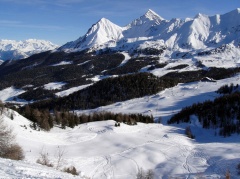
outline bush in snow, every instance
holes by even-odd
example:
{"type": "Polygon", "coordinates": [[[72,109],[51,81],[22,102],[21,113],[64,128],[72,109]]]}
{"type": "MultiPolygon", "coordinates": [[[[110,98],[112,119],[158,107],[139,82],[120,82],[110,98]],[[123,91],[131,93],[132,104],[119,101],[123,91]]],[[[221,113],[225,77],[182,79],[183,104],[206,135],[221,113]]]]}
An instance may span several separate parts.
{"type": "Polygon", "coordinates": [[[154,174],[153,170],[149,170],[146,172],[141,168],[140,168],[137,174],[136,178],[139,179],[153,179],[154,178],[154,174]]]}
{"type": "Polygon", "coordinates": [[[46,149],[42,148],[41,152],[39,153],[40,157],[38,158],[36,162],[42,165],[45,165],[49,167],[53,167],[53,166],[52,162],[51,164],[48,156],[48,152],[44,150],[46,149]]]}
{"type": "Polygon", "coordinates": [[[63,172],[64,170],[64,172],[69,173],[73,175],[78,175],[78,173],[75,167],[73,166],[65,168],[64,168],[63,172]]]}
{"type": "Polygon", "coordinates": [[[17,144],[12,144],[8,150],[6,151],[5,158],[8,158],[14,160],[20,160],[24,159],[24,153],[21,147],[17,144]]]}
{"type": "Polygon", "coordinates": [[[115,125],[115,127],[120,127],[120,122],[116,122],[115,125]]]}
{"type": "Polygon", "coordinates": [[[21,160],[24,158],[24,154],[22,149],[19,145],[15,143],[15,137],[13,134],[12,129],[7,126],[3,121],[3,117],[1,115],[0,117],[0,157],[4,158],[8,158],[14,160],[21,160]]]}

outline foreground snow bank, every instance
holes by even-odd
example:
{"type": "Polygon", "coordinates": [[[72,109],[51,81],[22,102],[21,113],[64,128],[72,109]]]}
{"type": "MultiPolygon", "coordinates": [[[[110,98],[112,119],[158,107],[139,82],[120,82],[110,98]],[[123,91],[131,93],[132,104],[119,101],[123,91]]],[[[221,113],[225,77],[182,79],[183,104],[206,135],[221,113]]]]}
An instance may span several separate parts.
{"type": "MultiPolygon", "coordinates": [[[[54,179],[64,179],[69,178],[67,179],[76,178],[73,175],[59,171],[58,171],[53,168],[51,168],[37,164],[30,163],[23,161],[15,161],[7,159],[0,158],[0,178],[5,178],[3,179],[10,178],[35,178],[54,179]]],[[[81,178],[79,175],[77,178],[81,178]]]]}

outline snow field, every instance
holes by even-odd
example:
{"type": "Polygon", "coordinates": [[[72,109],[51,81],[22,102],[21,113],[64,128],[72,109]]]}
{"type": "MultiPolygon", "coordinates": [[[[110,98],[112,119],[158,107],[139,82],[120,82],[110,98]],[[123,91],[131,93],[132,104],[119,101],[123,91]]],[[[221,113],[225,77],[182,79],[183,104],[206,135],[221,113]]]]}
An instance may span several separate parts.
{"type": "Polygon", "coordinates": [[[212,178],[219,178],[224,176],[226,169],[231,169],[231,178],[237,178],[236,171],[234,171],[232,165],[236,166],[239,161],[239,147],[238,136],[233,136],[226,139],[213,135],[214,131],[201,129],[195,122],[191,123],[192,127],[198,128],[198,134],[196,130],[196,140],[192,140],[185,137],[183,128],[186,124],[179,125],[181,127],[167,126],[160,124],[145,124],[139,123],[135,126],[131,126],[121,123],[121,127],[114,127],[115,121],[110,121],[93,122],[79,125],[73,129],[68,128],[65,130],[55,127],[50,132],[38,131],[34,131],[28,127],[31,122],[14,112],[14,120],[9,119],[11,111],[9,110],[4,119],[7,124],[13,127],[18,142],[23,148],[25,152],[26,158],[23,163],[10,161],[9,163],[0,159],[0,166],[3,170],[3,176],[9,177],[16,176],[33,177],[37,172],[40,178],[64,178],[65,174],[60,174],[58,171],[35,164],[35,161],[39,158],[39,154],[43,149],[48,152],[49,158],[52,163],[56,163],[56,152],[59,148],[65,150],[64,162],[64,166],[74,166],[86,176],[93,178],[117,178],[122,179],[135,177],[137,172],[142,168],[145,170],[152,169],[156,175],[155,178],[167,178],[171,177],[194,178],[201,176],[212,178]],[[31,166],[22,167],[22,165],[26,165],[31,162],[31,166]],[[198,142],[198,137],[201,133],[202,135],[198,142]],[[27,129],[22,126],[26,125],[27,129]],[[15,167],[11,166],[12,162],[15,167]],[[42,170],[39,175],[39,170],[42,170]]]}

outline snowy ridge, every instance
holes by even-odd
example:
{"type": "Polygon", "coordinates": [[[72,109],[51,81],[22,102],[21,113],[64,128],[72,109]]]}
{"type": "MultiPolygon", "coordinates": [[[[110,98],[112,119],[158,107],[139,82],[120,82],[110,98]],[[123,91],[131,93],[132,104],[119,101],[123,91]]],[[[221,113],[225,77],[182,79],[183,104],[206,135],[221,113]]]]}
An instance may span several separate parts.
{"type": "Polygon", "coordinates": [[[128,38],[143,37],[148,37],[149,35],[149,30],[154,26],[159,25],[162,23],[160,22],[165,23],[164,19],[157,14],[153,11],[149,9],[144,15],[139,18],[135,20],[125,27],[123,28],[125,29],[123,33],[124,34],[124,38],[128,38]]]}
{"type": "Polygon", "coordinates": [[[77,40],[66,44],[59,48],[62,50],[65,50],[70,51],[68,50],[74,51],[75,49],[82,50],[93,47],[98,48],[99,48],[100,45],[104,45],[106,42],[110,47],[116,45],[116,41],[117,41],[123,37],[122,34],[122,28],[114,24],[107,19],[105,18],[103,18],[100,20],[90,28],[85,36],[81,37],[77,40]]]}
{"type": "Polygon", "coordinates": [[[45,51],[56,49],[58,46],[50,42],[51,41],[33,39],[29,39],[24,41],[6,40],[0,40],[0,59],[3,60],[9,60],[16,59],[25,58],[36,53],[39,53],[45,51]]]}
{"type": "MultiPolygon", "coordinates": [[[[147,41],[153,43],[160,48],[164,45],[166,48],[164,56],[171,58],[182,58],[182,55],[176,56],[176,53],[189,53],[187,57],[198,57],[198,53],[218,48],[223,45],[233,44],[233,48],[231,50],[235,51],[233,56],[237,58],[237,54],[235,52],[239,53],[240,31],[240,10],[237,9],[222,15],[207,16],[199,13],[192,19],[188,18],[184,20],[175,18],[169,21],[164,19],[150,9],[142,16],[124,27],[119,27],[108,20],[104,18],[90,28],[86,35],[82,36],[78,40],[68,43],[58,49],[70,52],[73,51],[79,51],[87,49],[91,51],[103,49],[107,47],[117,51],[126,51],[132,53],[138,48],[144,49],[147,41]]],[[[219,54],[225,53],[227,51],[222,50],[219,54]]],[[[217,56],[221,58],[221,54],[217,56]]]]}

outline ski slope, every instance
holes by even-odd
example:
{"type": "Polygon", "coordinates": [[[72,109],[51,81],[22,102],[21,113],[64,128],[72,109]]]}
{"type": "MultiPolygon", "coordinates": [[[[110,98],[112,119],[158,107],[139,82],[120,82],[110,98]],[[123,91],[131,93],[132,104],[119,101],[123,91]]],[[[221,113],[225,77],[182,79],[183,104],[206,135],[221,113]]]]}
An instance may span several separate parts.
{"type": "MultiPolygon", "coordinates": [[[[26,173],[30,173],[29,177],[35,178],[34,173],[41,169],[42,174],[39,178],[70,178],[50,168],[42,167],[36,164],[39,154],[43,149],[47,152],[51,162],[56,165],[56,154],[58,149],[65,150],[63,167],[74,165],[81,175],[86,177],[98,179],[115,178],[119,179],[134,178],[140,169],[149,170],[153,170],[157,179],[177,178],[224,178],[226,171],[229,170],[233,179],[239,178],[236,168],[237,164],[240,163],[240,149],[239,136],[235,135],[225,138],[214,134],[217,132],[213,129],[206,130],[201,128],[196,117],[192,116],[192,120],[191,124],[182,124],[170,126],[166,125],[166,121],[174,113],[182,108],[195,102],[203,101],[207,99],[213,99],[218,96],[215,92],[221,85],[233,83],[236,84],[240,82],[240,74],[233,77],[215,82],[199,82],[180,84],[172,88],[167,89],[157,94],[101,107],[96,109],[84,111],[78,111],[78,113],[90,113],[96,111],[105,111],[129,113],[140,113],[152,115],[156,118],[161,117],[163,123],[147,124],[138,123],[136,126],[130,126],[121,123],[121,127],[115,127],[115,122],[110,119],[108,121],[94,122],[80,125],[72,129],[68,127],[65,131],[55,126],[50,132],[38,131],[32,130],[29,126],[31,122],[14,111],[14,120],[10,120],[11,110],[4,112],[4,119],[7,124],[13,127],[17,142],[23,147],[26,157],[23,162],[14,162],[8,160],[0,160],[0,168],[4,168],[3,177],[27,177],[26,173]],[[197,139],[189,139],[184,134],[184,129],[189,125],[197,139]],[[18,173],[18,166],[24,168],[18,173]],[[12,168],[11,162],[17,167],[12,168]]],[[[80,175],[75,178],[81,178],[80,175]]]]}

